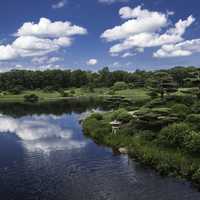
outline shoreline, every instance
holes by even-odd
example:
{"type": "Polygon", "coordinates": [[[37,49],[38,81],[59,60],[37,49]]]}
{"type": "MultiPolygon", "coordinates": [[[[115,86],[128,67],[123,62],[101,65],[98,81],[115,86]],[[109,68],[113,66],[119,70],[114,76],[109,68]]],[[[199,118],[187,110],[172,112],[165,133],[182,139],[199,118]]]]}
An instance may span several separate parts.
{"type": "MultiPolygon", "coordinates": [[[[138,135],[132,136],[114,135],[109,132],[104,132],[106,127],[102,127],[102,135],[100,132],[101,128],[94,124],[95,122],[94,120],[90,127],[88,124],[88,120],[92,117],[87,117],[83,122],[83,130],[85,135],[90,138],[94,140],[97,144],[101,145],[115,149],[120,152],[119,149],[121,148],[127,151],[127,155],[133,158],[141,164],[150,168],[154,170],[162,176],[171,176],[191,182],[192,186],[200,190],[200,159],[196,157],[196,158],[181,151],[182,150],[177,150],[170,148],[158,147],[158,145],[153,142],[147,141],[137,136],[138,135]],[[99,136],[95,134],[92,126],[96,126],[98,129],[99,136]]],[[[123,152],[120,153],[123,154],[123,152]]]]}

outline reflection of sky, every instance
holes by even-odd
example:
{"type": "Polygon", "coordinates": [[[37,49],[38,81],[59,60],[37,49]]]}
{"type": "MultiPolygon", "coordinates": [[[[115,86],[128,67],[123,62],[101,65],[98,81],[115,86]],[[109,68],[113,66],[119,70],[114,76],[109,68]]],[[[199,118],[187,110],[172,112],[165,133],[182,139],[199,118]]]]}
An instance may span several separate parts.
{"type": "Polygon", "coordinates": [[[80,136],[81,128],[79,125],[76,117],[65,115],[60,116],[48,115],[39,115],[41,116],[36,115],[24,117],[16,119],[8,116],[2,115],[0,117],[0,132],[3,133],[14,134],[21,140],[24,147],[29,151],[41,151],[47,153],[57,150],[81,148],[85,147],[86,141],[81,140],[80,136]]]}

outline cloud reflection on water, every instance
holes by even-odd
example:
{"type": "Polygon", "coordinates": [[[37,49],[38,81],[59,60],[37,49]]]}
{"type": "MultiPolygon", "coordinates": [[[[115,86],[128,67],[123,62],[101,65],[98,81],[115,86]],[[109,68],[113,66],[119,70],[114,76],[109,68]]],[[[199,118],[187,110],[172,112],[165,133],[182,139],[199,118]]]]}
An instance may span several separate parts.
{"type": "Polygon", "coordinates": [[[59,116],[54,117],[53,115],[43,115],[39,116],[35,115],[34,116],[24,117],[16,119],[5,115],[0,115],[0,132],[3,133],[15,134],[21,140],[23,145],[28,151],[32,152],[37,151],[41,151],[45,153],[49,153],[52,151],[68,149],[70,150],[80,148],[86,147],[87,142],[78,140],[73,138],[75,133],[71,125],[68,129],[66,124],[63,128],[59,122],[62,120],[66,120],[67,125],[67,120],[65,119],[65,115],[58,117],[59,116]]]}

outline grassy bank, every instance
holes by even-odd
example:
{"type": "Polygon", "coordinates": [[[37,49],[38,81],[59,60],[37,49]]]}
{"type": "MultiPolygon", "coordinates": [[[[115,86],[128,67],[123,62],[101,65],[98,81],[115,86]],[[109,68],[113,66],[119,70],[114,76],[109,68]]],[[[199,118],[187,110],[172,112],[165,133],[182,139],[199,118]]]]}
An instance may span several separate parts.
{"type": "Polygon", "coordinates": [[[129,89],[117,91],[116,90],[115,94],[110,94],[110,89],[108,88],[96,88],[91,91],[89,89],[85,88],[70,88],[62,91],[66,94],[62,95],[59,91],[53,91],[33,90],[23,91],[19,94],[13,94],[9,92],[1,92],[0,95],[0,102],[23,102],[24,100],[24,96],[27,95],[34,94],[38,96],[40,102],[53,101],[65,99],[69,98],[86,97],[101,97],[120,96],[125,97],[135,101],[147,100],[149,98],[148,93],[148,91],[142,88],[140,89],[129,89]]]}
{"type": "Polygon", "coordinates": [[[116,135],[112,134],[111,127],[109,123],[113,118],[113,112],[109,112],[102,115],[98,114],[94,114],[89,117],[83,122],[83,126],[85,134],[89,137],[93,138],[97,143],[105,145],[113,148],[118,149],[122,147],[127,149],[130,156],[134,157],[136,159],[141,163],[150,167],[154,169],[162,175],[174,176],[185,179],[190,180],[196,187],[200,188],[200,159],[198,155],[188,153],[188,152],[180,148],[174,148],[167,146],[160,145],[153,132],[136,129],[133,126],[130,122],[127,124],[122,126],[116,135]]]}

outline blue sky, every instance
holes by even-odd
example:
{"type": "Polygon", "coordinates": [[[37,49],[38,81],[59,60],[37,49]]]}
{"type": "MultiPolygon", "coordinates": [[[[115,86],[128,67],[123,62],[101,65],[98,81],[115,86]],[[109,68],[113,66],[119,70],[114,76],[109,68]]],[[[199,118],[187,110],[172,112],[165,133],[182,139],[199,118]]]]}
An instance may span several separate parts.
{"type": "Polygon", "coordinates": [[[194,65],[199,66],[200,44],[200,14],[199,12],[200,2],[197,0],[184,1],[182,0],[85,0],[20,0],[16,1],[10,0],[2,0],[0,10],[0,71],[12,69],[46,69],[61,68],[74,69],[97,70],[105,66],[109,66],[112,70],[116,70],[120,69],[132,71],[136,69],[145,69],[149,70],[163,68],[167,68],[180,65],[194,65]]]}

